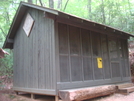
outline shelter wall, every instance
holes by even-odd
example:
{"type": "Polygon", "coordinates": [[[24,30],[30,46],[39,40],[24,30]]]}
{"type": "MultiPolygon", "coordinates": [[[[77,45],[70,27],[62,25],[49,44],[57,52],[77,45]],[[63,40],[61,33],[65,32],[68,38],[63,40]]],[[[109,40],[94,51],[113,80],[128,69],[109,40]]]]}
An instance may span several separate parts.
{"type": "Polygon", "coordinates": [[[78,27],[61,23],[58,23],[58,30],[59,50],[59,70],[60,78],[58,84],[58,88],[61,89],[76,88],[80,87],[93,86],[103,84],[111,84],[125,82],[130,82],[130,71],[128,59],[128,54],[127,39],[118,38],[113,36],[112,37],[105,34],[101,34],[97,32],[92,31],[78,27]],[[99,68],[98,65],[97,58],[102,58],[102,68],[99,68]]]}
{"type": "MultiPolygon", "coordinates": [[[[44,18],[44,12],[33,9],[30,9],[26,12],[29,13],[31,15],[35,22],[28,38],[23,29],[23,23],[24,25],[25,16],[17,32],[14,42],[14,67],[14,88],[17,88],[19,91],[19,88],[31,89],[31,93],[33,89],[34,90],[41,90],[41,91],[45,89],[53,91],[54,89],[55,91],[55,77],[54,59],[54,22],[53,20],[48,18],[44,18]]],[[[45,92],[48,93],[50,92],[45,92]]]]}

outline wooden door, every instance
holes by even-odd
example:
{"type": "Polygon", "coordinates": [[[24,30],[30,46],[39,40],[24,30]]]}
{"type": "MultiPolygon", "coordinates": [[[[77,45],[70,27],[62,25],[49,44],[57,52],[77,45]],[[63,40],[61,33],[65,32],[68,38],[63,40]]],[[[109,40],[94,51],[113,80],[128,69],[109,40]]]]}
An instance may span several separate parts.
{"type": "Polygon", "coordinates": [[[118,40],[114,38],[109,38],[108,42],[109,46],[109,52],[110,60],[111,74],[112,78],[110,78],[114,81],[112,82],[119,82],[121,79],[121,73],[120,64],[119,49],[118,40]]]}
{"type": "Polygon", "coordinates": [[[121,71],[122,75],[122,80],[124,81],[128,80],[128,77],[130,77],[130,70],[128,58],[128,53],[127,40],[119,40],[119,49],[120,55],[119,53],[120,57],[121,70],[122,72],[121,71]]]}

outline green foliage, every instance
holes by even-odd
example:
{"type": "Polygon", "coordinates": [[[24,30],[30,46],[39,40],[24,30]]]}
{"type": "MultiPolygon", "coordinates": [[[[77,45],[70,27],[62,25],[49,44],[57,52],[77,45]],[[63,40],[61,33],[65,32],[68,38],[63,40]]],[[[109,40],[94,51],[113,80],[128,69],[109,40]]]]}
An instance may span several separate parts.
{"type": "MultiPolygon", "coordinates": [[[[65,10],[65,12],[76,15],[83,18],[90,19],[93,21],[107,25],[124,31],[128,32],[132,34],[134,33],[134,8],[133,6],[134,2],[131,0],[91,0],[91,5],[88,4],[88,1],[90,0],[69,0],[68,4],[65,10]],[[88,9],[90,5],[91,7],[91,11],[90,13],[88,9]]],[[[62,7],[61,11],[64,7],[65,6],[66,0],[63,0],[62,7]]]]}
{"type": "MultiPolygon", "coordinates": [[[[17,7],[19,3],[17,3],[17,0],[16,1],[10,0],[0,0],[0,6],[1,4],[0,9],[0,47],[1,49],[3,45],[7,34],[9,29],[14,15],[16,11],[17,7]]],[[[13,67],[12,69],[13,65],[13,58],[12,51],[10,50],[5,50],[7,51],[11,54],[10,55],[6,55],[4,59],[0,59],[0,76],[7,75],[5,76],[12,77],[13,73],[13,67]]]]}
{"type": "Polygon", "coordinates": [[[5,76],[12,77],[13,73],[12,75],[13,71],[13,67],[12,69],[13,65],[13,54],[10,50],[6,50],[11,54],[10,55],[6,55],[5,58],[1,59],[0,62],[0,76],[4,76],[3,75],[5,76]],[[9,52],[9,51],[10,51],[11,52],[9,52]]]}
{"type": "Polygon", "coordinates": [[[9,98],[13,100],[13,99],[17,97],[15,96],[11,94],[10,93],[9,98]]]}

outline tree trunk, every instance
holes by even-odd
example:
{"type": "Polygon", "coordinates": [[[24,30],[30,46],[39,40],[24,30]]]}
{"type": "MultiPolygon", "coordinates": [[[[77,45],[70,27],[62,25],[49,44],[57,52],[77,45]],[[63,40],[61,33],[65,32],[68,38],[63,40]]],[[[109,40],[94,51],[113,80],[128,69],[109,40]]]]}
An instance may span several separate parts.
{"type": "Polygon", "coordinates": [[[28,0],[28,3],[33,3],[33,0],[28,0]]]}
{"type": "Polygon", "coordinates": [[[134,14],[132,14],[130,1],[128,0],[128,4],[129,10],[131,16],[134,16],[134,14]]]}
{"type": "Polygon", "coordinates": [[[54,1],[53,0],[49,0],[49,6],[50,8],[54,8],[54,1]]]}
{"type": "Polygon", "coordinates": [[[92,11],[91,4],[92,0],[88,0],[88,8],[89,16],[89,20],[92,20],[92,16],[91,11],[92,11]]]}
{"type": "Polygon", "coordinates": [[[104,8],[104,2],[105,1],[101,0],[102,2],[101,11],[102,9],[102,23],[105,24],[106,23],[105,12],[105,8],[104,10],[105,6],[104,8]]]}
{"type": "Polygon", "coordinates": [[[58,0],[58,2],[57,9],[61,9],[62,7],[62,0],[58,0]]]}
{"type": "Polygon", "coordinates": [[[37,0],[35,0],[35,4],[37,5],[37,0]]]}
{"type": "Polygon", "coordinates": [[[43,6],[42,0],[39,0],[41,6],[43,6]]]}
{"type": "Polygon", "coordinates": [[[67,1],[64,7],[63,11],[65,11],[66,8],[69,1],[70,0],[67,0],[67,1]]]}
{"type": "Polygon", "coordinates": [[[103,86],[93,87],[88,88],[78,89],[67,90],[63,90],[59,91],[59,94],[60,98],[64,101],[81,101],[97,97],[102,96],[109,95],[116,92],[117,91],[117,87],[114,85],[107,85],[103,86]]]}

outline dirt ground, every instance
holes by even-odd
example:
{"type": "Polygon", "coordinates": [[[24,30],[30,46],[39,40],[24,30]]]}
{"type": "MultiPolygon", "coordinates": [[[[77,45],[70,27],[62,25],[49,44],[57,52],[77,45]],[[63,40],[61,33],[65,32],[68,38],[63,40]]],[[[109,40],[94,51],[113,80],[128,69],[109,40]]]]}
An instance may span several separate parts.
{"type": "Polygon", "coordinates": [[[109,96],[97,98],[93,100],[87,100],[90,101],[134,101],[134,92],[132,93],[131,93],[127,95],[118,94],[114,94],[109,96]]]}
{"type": "MultiPolygon", "coordinates": [[[[34,100],[31,99],[29,94],[22,94],[16,95],[11,89],[7,90],[3,89],[5,90],[0,90],[0,101],[53,101],[52,97],[48,97],[47,96],[47,100],[45,100],[46,97],[44,96],[40,96],[42,95],[38,96],[36,94],[36,99],[34,100]]],[[[93,99],[87,100],[85,101],[134,101],[134,92],[132,93],[131,93],[127,95],[118,94],[114,94],[109,96],[101,97],[93,99]]]]}

